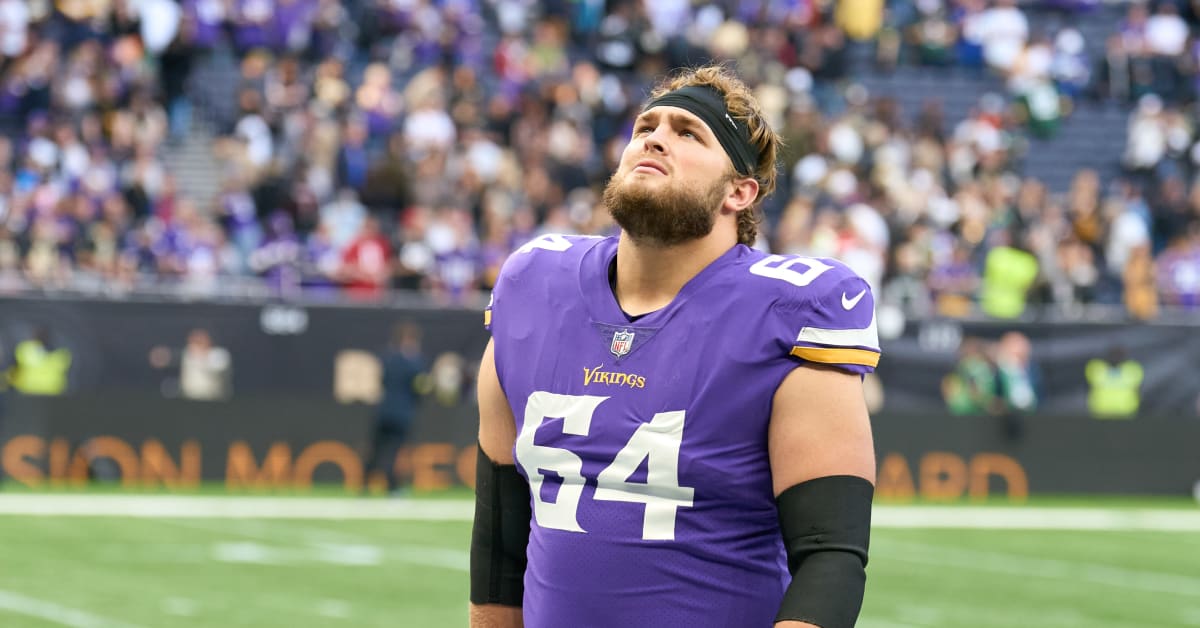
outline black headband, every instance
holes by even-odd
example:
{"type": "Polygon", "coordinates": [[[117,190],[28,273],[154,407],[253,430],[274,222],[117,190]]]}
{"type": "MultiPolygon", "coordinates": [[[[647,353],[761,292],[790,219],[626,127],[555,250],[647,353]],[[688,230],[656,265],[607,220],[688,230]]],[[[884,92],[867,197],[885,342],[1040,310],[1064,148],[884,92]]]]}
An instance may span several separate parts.
{"type": "Polygon", "coordinates": [[[693,85],[674,90],[650,101],[645,107],[643,112],[658,106],[675,106],[686,110],[698,116],[712,131],[731,160],[738,174],[752,177],[758,162],[757,152],[751,144],[748,126],[744,123],[736,121],[726,108],[723,95],[715,89],[707,86],[693,85]]]}

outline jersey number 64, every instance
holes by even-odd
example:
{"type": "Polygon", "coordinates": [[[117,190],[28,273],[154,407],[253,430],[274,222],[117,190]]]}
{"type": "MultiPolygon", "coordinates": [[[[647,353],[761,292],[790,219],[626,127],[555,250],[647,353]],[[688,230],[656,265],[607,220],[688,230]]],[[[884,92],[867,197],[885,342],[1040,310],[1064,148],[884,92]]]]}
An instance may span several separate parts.
{"type": "MultiPolygon", "coordinates": [[[[646,540],[674,540],[677,508],[693,506],[694,488],[679,485],[679,454],[682,439],[685,411],[658,412],[647,422],[640,425],[606,468],[597,475],[594,499],[598,500],[640,503],[645,505],[642,538],[646,540]],[[648,461],[646,483],[631,482],[627,479],[640,467],[643,460],[648,461]]],[[[582,459],[575,453],[563,448],[534,444],[534,434],[546,418],[562,417],[564,434],[587,437],[595,410],[608,396],[568,395],[539,391],[531,394],[526,403],[523,426],[515,444],[515,458],[529,479],[536,521],[541,527],[578,532],[587,532],[578,523],[577,512],[585,483],[582,473],[582,459]],[[543,501],[541,490],[545,477],[542,470],[553,472],[563,479],[554,502],[543,501]]]]}

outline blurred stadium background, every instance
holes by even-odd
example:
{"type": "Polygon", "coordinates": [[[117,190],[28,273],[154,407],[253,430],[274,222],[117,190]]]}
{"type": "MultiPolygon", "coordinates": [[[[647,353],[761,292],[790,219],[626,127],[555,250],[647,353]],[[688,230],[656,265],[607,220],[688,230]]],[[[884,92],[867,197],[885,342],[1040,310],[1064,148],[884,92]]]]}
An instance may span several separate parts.
{"type": "Polygon", "coordinates": [[[787,144],[777,195],[765,204],[760,247],[779,253],[839,257],[868,279],[876,292],[884,359],[867,383],[879,453],[878,502],[867,600],[860,625],[869,628],[1029,626],[1143,627],[1200,626],[1200,460],[1200,145],[1197,141],[1200,4],[1171,0],[724,0],[0,0],[0,366],[7,374],[0,398],[0,626],[102,628],[198,626],[464,626],[475,416],[472,379],[485,341],[480,314],[501,262],[521,244],[544,233],[613,233],[598,197],[649,86],[673,67],[727,61],[752,85],[787,144]],[[394,491],[379,472],[367,472],[384,357],[397,326],[418,331],[425,364],[407,443],[378,457],[401,481],[394,491]]]}

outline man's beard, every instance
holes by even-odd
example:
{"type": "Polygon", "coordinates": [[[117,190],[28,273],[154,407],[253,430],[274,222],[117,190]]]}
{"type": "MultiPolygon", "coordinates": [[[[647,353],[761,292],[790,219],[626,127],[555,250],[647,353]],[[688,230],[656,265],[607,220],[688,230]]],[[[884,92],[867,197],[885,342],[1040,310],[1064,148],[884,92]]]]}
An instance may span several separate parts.
{"type": "Polygon", "coordinates": [[[721,178],[706,189],[698,189],[672,185],[657,190],[635,183],[626,186],[628,174],[619,178],[615,175],[607,184],[603,194],[603,202],[619,226],[635,241],[664,245],[676,245],[701,238],[711,233],[725,194],[724,187],[730,178],[721,178]]]}

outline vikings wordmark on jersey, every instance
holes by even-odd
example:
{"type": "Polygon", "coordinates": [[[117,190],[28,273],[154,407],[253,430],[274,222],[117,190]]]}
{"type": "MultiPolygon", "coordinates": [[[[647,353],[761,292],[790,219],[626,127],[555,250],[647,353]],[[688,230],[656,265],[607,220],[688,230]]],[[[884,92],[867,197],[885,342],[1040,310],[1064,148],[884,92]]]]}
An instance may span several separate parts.
{"type": "Polygon", "coordinates": [[[617,239],[546,235],[524,246],[506,262],[485,317],[493,336],[497,372],[516,419],[515,461],[530,484],[533,512],[525,585],[524,617],[526,627],[679,625],[770,627],[789,579],[777,521],[765,441],[773,394],[784,377],[801,362],[822,363],[860,374],[874,370],[879,358],[873,299],[866,282],[835,260],[762,254],[739,244],[688,282],[668,306],[631,322],[620,309],[609,286],[608,271],[617,251],[617,239]]]}

